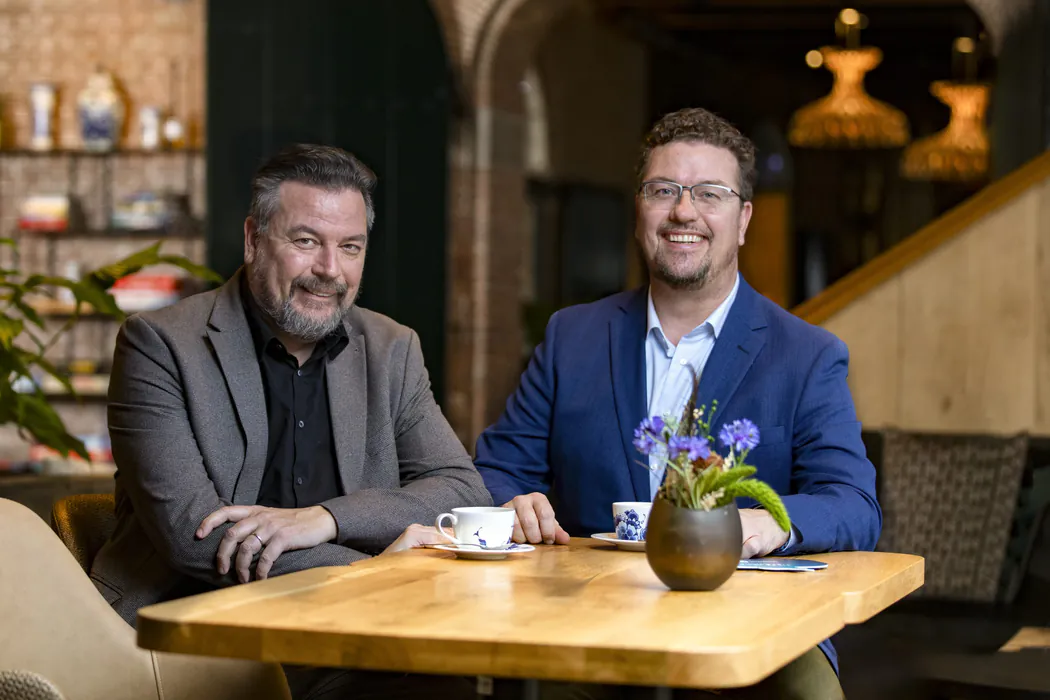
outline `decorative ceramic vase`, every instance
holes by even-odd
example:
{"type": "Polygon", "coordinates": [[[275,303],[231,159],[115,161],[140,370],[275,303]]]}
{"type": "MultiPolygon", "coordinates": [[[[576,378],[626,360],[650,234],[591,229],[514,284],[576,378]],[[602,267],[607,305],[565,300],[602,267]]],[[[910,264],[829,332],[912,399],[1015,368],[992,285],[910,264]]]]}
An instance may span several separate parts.
{"type": "Polygon", "coordinates": [[[150,151],[157,150],[161,145],[161,113],[159,108],[154,106],[143,106],[139,112],[140,142],[142,149],[150,151]]]}
{"type": "Polygon", "coordinates": [[[115,146],[123,124],[125,110],[121,97],[117,91],[112,75],[99,69],[89,77],[87,85],[78,95],[78,108],[81,124],[83,146],[86,150],[97,151],[111,150],[115,146]]]}
{"type": "Polygon", "coordinates": [[[738,507],[732,504],[710,511],[680,508],[659,497],[654,503],[649,516],[646,537],[646,558],[657,577],[672,590],[714,590],[723,584],[734,572],[739,562],[742,546],[742,531],[738,507]]]}
{"type": "Polygon", "coordinates": [[[173,116],[169,116],[164,122],[163,127],[163,135],[166,145],[170,148],[180,149],[184,144],[184,139],[185,131],[182,122],[177,118],[173,116]]]}
{"type": "Polygon", "coordinates": [[[54,144],[53,138],[54,118],[56,103],[56,91],[54,85],[47,83],[36,83],[30,86],[30,102],[32,118],[32,133],[30,143],[31,149],[44,151],[52,149],[54,144]]]}

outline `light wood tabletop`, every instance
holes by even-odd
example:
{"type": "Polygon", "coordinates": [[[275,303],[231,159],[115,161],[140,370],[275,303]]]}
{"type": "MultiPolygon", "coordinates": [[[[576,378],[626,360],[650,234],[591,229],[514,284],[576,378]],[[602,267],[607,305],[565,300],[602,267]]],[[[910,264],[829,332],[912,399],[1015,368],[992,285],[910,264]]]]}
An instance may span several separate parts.
{"type": "Polygon", "coordinates": [[[738,687],[759,681],[847,625],[864,621],[922,585],[925,567],[921,557],[889,553],[855,552],[807,556],[829,563],[828,569],[806,573],[738,571],[715,592],[671,592],[655,577],[643,553],[625,552],[591,539],[573,539],[569,546],[545,546],[498,561],[459,561],[450,553],[429,549],[378,557],[352,566],[315,569],[142,608],[138,621],[138,645],[154,650],[309,665],[412,672],[686,687],[738,687]]]}

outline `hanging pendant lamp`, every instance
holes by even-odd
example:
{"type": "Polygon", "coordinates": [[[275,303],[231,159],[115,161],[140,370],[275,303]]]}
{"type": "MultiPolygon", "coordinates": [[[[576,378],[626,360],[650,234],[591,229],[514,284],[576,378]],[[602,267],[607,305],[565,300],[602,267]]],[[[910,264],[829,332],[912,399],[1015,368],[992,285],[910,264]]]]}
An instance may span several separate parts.
{"type": "Polygon", "coordinates": [[[879,48],[857,46],[862,18],[856,10],[844,9],[839,16],[836,25],[845,29],[847,49],[829,45],[807,55],[807,62],[813,67],[825,66],[834,76],[834,83],[829,95],[797,110],[789,124],[788,139],[793,146],[811,148],[881,148],[900,147],[909,141],[908,119],[901,111],[866,94],[863,83],[865,74],[876,67],[882,60],[882,52],[879,48]]]}
{"type": "MultiPolygon", "coordinates": [[[[952,110],[947,128],[930,136],[917,140],[905,149],[901,163],[902,174],[909,179],[963,182],[979,181],[987,175],[989,163],[989,139],[985,124],[985,117],[990,97],[990,86],[984,83],[967,81],[936,81],[931,84],[930,92],[952,110]]],[[[975,46],[971,39],[964,37],[955,41],[955,53],[962,54],[970,66],[975,46]]]]}

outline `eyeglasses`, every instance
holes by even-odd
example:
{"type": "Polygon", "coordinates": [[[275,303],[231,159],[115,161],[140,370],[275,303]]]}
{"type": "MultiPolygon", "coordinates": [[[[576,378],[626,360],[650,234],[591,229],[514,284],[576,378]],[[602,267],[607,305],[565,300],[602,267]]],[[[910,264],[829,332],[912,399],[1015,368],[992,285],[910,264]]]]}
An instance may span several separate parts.
{"type": "Polygon", "coordinates": [[[647,204],[654,209],[665,210],[670,210],[677,206],[684,191],[689,191],[695,209],[699,212],[711,213],[722,210],[731,200],[734,196],[742,198],[740,194],[728,187],[716,184],[702,183],[691,186],[684,186],[675,182],[663,181],[650,181],[642,183],[640,191],[647,204]]]}

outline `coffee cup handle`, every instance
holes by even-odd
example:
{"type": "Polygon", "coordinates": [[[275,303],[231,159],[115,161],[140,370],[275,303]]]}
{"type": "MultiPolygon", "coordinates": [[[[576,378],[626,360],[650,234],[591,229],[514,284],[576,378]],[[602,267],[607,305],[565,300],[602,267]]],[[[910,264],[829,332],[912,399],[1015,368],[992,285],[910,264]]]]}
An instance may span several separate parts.
{"type": "Polygon", "coordinates": [[[456,515],[452,513],[442,513],[435,519],[435,528],[438,533],[448,538],[455,544],[461,544],[454,535],[444,530],[442,523],[446,518],[451,520],[453,527],[458,523],[458,519],[456,515]]]}

